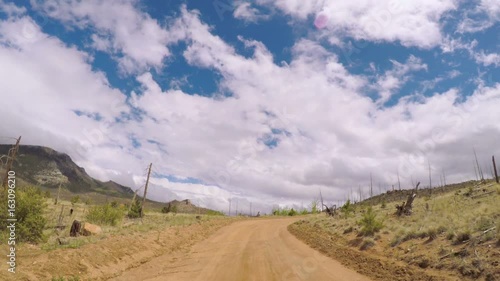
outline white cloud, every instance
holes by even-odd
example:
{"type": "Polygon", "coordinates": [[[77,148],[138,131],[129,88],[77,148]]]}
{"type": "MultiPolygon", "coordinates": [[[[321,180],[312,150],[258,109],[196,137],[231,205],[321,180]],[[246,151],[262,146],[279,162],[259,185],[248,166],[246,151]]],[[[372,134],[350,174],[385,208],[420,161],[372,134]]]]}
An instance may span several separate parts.
{"type": "Polygon", "coordinates": [[[481,1],[476,1],[477,5],[472,9],[468,9],[464,12],[464,16],[458,24],[457,31],[461,33],[472,33],[482,31],[487,29],[495,25],[500,19],[500,5],[497,0],[479,0],[481,1]]]}
{"type": "Polygon", "coordinates": [[[422,62],[422,60],[412,55],[411,55],[404,64],[393,60],[391,60],[393,68],[385,72],[382,76],[378,77],[377,82],[375,87],[379,94],[379,100],[377,101],[380,106],[386,103],[396,91],[400,89],[410,78],[408,74],[412,72],[423,70],[427,70],[427,65],[422,62]]]}
{"type": "Polygon", "coordinates": [[[162,68],[164,58],[170,55],[168,45],[176,42],[175,33],[170,33],[146,13],[139,10],[137,0],[112,0],[108,1],[100,0],[79,1],[75,0],[32,1],[32,5],[52,18],[59,20],[69,28],[74,27],[82,29],[86,28],[97,33],[92,35],[93,46],[99,50],[108,52],[115,55],[122,70],[126,73],[138,73],[146,70],[151,67],[162,68]]]}
{"type": "Polygon", "coordinates": [[[496,53],[488,53],[488,54],[483,51],[478,52],[474,53],[473,54],[475,61],[482,64],[485,66],[488,66],[493,65],[497,67],[500,66],[500,54],[496,53]]]}
{"type": "Polygon", "coordinates": [[[470,52],[472,52],[475,47],[476,47],[478,43],[475,39],[469,42],[463,42],[463,40],[459,38],[451,38],[451,36],[447,35],[442,41],[440,47],[443,53],[452,53],[456,51],[457,50],[466,50],[470,52]]]}
{"type": "Polygon", "coordinates": [[[469,42],[464,42],[459,38],[452,38],[447,36],[443,41],[441,45],[441,50],[445,53],[452,53],[458,50],[465,50],[469,53],[470,57],[476,61],[476,62],[485,66],[493,65],[498,67],[500,64],[500,55],[497,53],[485,53],[485,50],[475,51],[478,44],[478,41],[474,39],[469,42]]]}
{"type": "MultiPolygon", "coordinates": [[[[427,157],[436,169],[445,169],[449,180],[464,180],[470,173],[467,165],[456,165],[464,156],[457,152],[474,143],[468,132],[482,133],[488,127],[478,128],[479,109],[486,103],[490,105],[499,103],[499,86],[492,88],[482,88],[462,104],[455,104],[461,95],[456,89],[431,97],[415,96],[401,99],[397,105],[389,109],[380,108],[361,93],[367,83],[365,79],[349,73],[338,61],[337,57],[313,41],[300,39],[292,49],[292,62],[281,67],[273,63],[273,57],[262,43],[241,38],[247,47],[255,49],[253,58],[239,56],[232,47],[211,33],[208,26],[200,22],[197,15],[184,10],[178,23],[186,30],[194,30],[189,38],[190,44],[183,55],[190,64],[216,71],[223,75],[222,85],[235,96],[219,100],[187,95],[179,91],[162,92],[149,75],[140,76],[139,80],[146,88],[144,95],[136,97],[136,104],[162,125],[164,132],[154,134],[154,138],[165,144],[170,153],[170,159],[182,160],[186,165],[166,164],[164,170],[183,176],[192,176],[252,198],[269,198],[284,197],[283,201],[315,196],[320,187],[328,198],[344,198],[345,188],[362,183],[364,187],[370,171],[375,174],[376,180],[385,185],[395,182],[395,174],[398,169],[405,179],[405,187],[410,181],[410,175],[421,180],[426,174],[427,157]],[[272,150],[257,140],[267,137],[279,143],[272,150]],[[454,156],[440,154],[443,148],[454,151],[454,156]],[[489,97],[488,101],[480,99],[486,92],[489,97]]],[[[381,76],[380,85],[395,91],[411,72],[424,70],[428,67],[419,59],[412,56],[404,63],[393,61],[394,68],[381,76]],[[398,81],[391,84],[389,76],[398,81]]],[[[500,134],[498,124],[488,123],[494,134],[500,134]]],[[[154,123],[146,122],[151,128],[142,127],[147,132],[153,132],[154,123]]]]}
{"type": "MultiPolygon", "coordinates": [[[[156,177],[152,179],[151,197],[166,200],[191,196],[204,205],[226,211],[230,197],[246,198],[245,203],[259,201],[260,208],[269,207],[277,202],[286,204],[312,200],[320,190],[328,201],[343,200],[351,187],[361,186],[365,193],[371,172],[376,183],[386,187],[397,182],[396,173],[400,174],[404,188],[409,186],[412,178],[426,183],[428,158],[435,173],[444,169],[449,182],[467,180],[473,177],[468,150],[475,146],[481,159],[489,159],[491,153],[499,154],[500,150],[494,141],[500,139],[500,111],[500,83],[487,88],[481,84],[473,94],[453,89],[427,97],[418,92],[401,98],[394,106],[386,109],[366,96],[365,91],[370,85],[367,77],[350,73],[336,55],[318,43],[308,39],[300,39],[292,46],[290,63],[276,65],[272,54],[262,42],[240,37],[246,48],[253,50],[253,57],[242,56],[200,19],[199,13],[182,7],[179,15],[168,27],[172,37],[187,42],[183,56],[190,65],[214,71],[222,77],[219,86],[223,91],[233,93],[232,97],[189,95],[177,89],[162,90],[149,71],[135,77],[142,87],[128,98],[135,112],[140,112],[140,119],[124,113],[132,111],[125,103],[125,95],[110,86],[103,73],[91,71],[91,56],[43,33],[30,17],[9,18],[0,22],[0,75],[10,78],[0,84],[0,96],[10,104],[3,113],[13,121],[0,123],[2,134],[12,136],[22,134],[25,143],[47,145],[70,154],[94,176],[138,187],[144,179],[142,172],[150,161],[157,173],[201,180],[204,184],[177,183],[156,177]],[[89,117],[76,115],[74,109],[91,116],[102,115],[101,122],[89,117]],[[141,144],[134,148],[132,138],[141,144]],[[78,149],[83,144],[88,150],[78,149]]],[[[387,92],[386,99],[397,92],[413,72],[426,70],[428,66],[418,58],[411,56],[404,62],[392,61],[393,68],[380,75],[378,86],[387,92]]],[[[104,34],[96,33],[103,41],[98,44],[105,50],[108,44],[129,50],[116,42],[126,42],[104,28],[104,34]]],[[[314,11],[319,2],[282,2],[278,5],[296,6],[314,11]]],[[[87,24],[88,18],[76,19],[72,25],[87,24]]],[[[142,59],[130,52],[130,59],[142,59]]]]}
{"type": "Polygon", "coordinates": [[[44,34],[36,23],[29,16],[19,16],[0,21],[0,75],[10,79],[4,79],[0,85],[1,97],[10,104],[4,108],[4,116],[10,121],[1,123],[2,134],[9,136],[22,135],[23,144],[36,144],[49,146],[72,155],[75,160],[84,161],[92,151],[86,151],[85,147],[109,146],[114,144],[109,131],[115,119],[129,110],[125,103],[126,97],[117,90],[111,88],[104,74],[100,72],[93,72],[90,63],[91,58],[87,54],[65,44],[58,39],[44,34]],[[100,116],[100,121],[85,116],[100,116]],[[74,112],[80,112],[86,114],[79,116],[74,112]]]}
{"type": "Polygon", "coordinates": [[[0,0],[0,11],[2,11],[10,17],[10,16],[14,16],[21,15],[25,13],[26,13],[26,8],[17,6],[15,4],[11,3],[5,3],[5,1],[4,0],[0,0]]]}
{"type": "Polygon", "coordinates": [[[310,16],[327,18],[323,32],[331,37],[333,43],[346,36],[358,39],[393,42],[398,41],[405,46],[416,46],[422,48],[430,48],[440,44],[442,36],[439,21],[443,14],[456,8],[455,0],[400,1],[387,0],[381,1],[333,1],[315,0],[311,1],[291,0],[258,0],[257,3],[276,7],[286,14],[298,19],[303,20],[310,16]]]}
{"type": "Polygon", "coordinates": [[[233,13],[233,15],[235,18],[249,22],[255,23],[261,20],[264,20],[269,18],[269,16],[262,14],[257,8],[253,7],[252,8],[252,3],[243,1],[240,1],[235,3],[235,7],[236,7],[233,13]]]}

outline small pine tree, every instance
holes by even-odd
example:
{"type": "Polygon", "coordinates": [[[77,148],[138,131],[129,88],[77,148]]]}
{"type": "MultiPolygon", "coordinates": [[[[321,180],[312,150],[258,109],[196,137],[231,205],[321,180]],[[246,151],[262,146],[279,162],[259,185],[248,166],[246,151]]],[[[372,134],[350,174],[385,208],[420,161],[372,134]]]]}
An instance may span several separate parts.
{"type": "Polygon", "coordinates": [[[380,221],[376,219],[376,215],[373,211],[372,207],[369,207],[365,213],[362,218],[358,223],[361,227],[360,233],[365,236],[371,236],[382,229],[383,225],[382,221],[380,221]]]}
{"type": "Polygon", "coordinates": [[[142,209],[141,204],[139,200],[135,199],[131,206],[129,211],[127,215],[130,218],[137,218],[141,217],[141,213],[142,209]]]}
{"type": "Polygon", "coordinates": [[[348,199],[344,205],[341,208],[342,213],[347,217],[352,213],[354,212],[354,207],[350,200],[348,199]]]}

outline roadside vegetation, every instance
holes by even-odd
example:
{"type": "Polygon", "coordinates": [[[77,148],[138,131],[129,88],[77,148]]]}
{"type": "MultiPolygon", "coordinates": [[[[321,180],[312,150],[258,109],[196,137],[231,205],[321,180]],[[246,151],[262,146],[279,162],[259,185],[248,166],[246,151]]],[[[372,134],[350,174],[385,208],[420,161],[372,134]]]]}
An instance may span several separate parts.
{"type": "MultiPolygon", "coordinates": [[[[27,243],[39,247],[44,250],[49,251],[61,248],[77,248],[89,243],[94,243],[112,235],[139,232],[157,231],[171,227],[187,226],[226,218],[222,212],[211,210],[202,215],[177,213],[176,207],[161,210],[146,208],[144,217],[140,217],[141,204],[140,200],[135,200],[131,205],[115,200],[103,204],[91,205],[89,197],[83,199],[77,195],[68,200],[57,199],[53,197],[49,191],[45,191],[38,187],[23,183],[19,183],[16,187],[16,202],[15,215],[17,219],[16,226],[16,246],[27,243]],[[92,236],[86,236],[70,237],[70,228],[74,220],[91,223],[97,225],[102,229],[102,233],[92,236]]],[[[7,241],[10,233],[7,228],[8,202],[8,192],[4,189],[0,194],[0,212],[1,216],[0,227],[0,240],[7,241]]]]}
{"type": "MultiPolygon", "coordinates": [[[[16,242],[22,242],[37,243],[42,242],[45,238],[43,234],[47,221],[47,220],[43,215],[47,205],[45,195],[39,188],[32,186],[18,186],[16,190],[14,215],[17,220],[16,225],[16,242]]],[[[2,241],[8,241],[9,230],[7,228],[9,214],[8,209],[8,195],[7,190],[2,190],[0,196],[0,212],[1,216],[0,227],[0,236],[2,241]]]]}
{"type": "MultiPolygon", "coordinates": [[[[345,257],[346,249],[352,252],[348,255],[359,253],[359,258],[366,257],[366,251],[370,252],[370,256],[378,256],[385,260],[407,263],[415,275],[424,274],[440,280],[448,280],[443,276],[450,274],[461,280],[496,280],[500,275],[500,206],[500,185],[493,182],[470,182],[444,192],[437,192],[432,193],[427,190],[417,191],[417,196],[414,201],[411,215],[396,216],[396,206],[406,199],[408,192],[398,195],[397,191],[378,196],[377,200],[371,198],[360,203],[353,204],[349,201],[339,208],[340,212],[331,218],[324,214],[308,217],[289,227],[290,231],[313,247],[337,256],[342,252],[345,257]]],[[[372,277],[377,274],[377,268],[358,269],[372,277]]],[[[408,276],[403,275],[390,280],[407,280],[408,276]]],[[[351,266],[352,261],[344,260],[351,266]]]]}
{"type": "Polygon", "coordinates": [[[296,208],[298,209],[287,207],[279,207],[277,206],[272,209],[271,214],[274,216],[295,216],[300,215],[317,214],[321,212],[320,204],[318,200],[314,199],[316,200],[311,201],[310,208],[296,208]]]}

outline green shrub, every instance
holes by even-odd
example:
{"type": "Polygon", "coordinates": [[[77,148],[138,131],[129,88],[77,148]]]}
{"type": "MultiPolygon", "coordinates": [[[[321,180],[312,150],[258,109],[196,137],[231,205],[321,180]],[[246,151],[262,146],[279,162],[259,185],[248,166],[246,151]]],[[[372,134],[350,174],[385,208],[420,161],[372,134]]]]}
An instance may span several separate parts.
{"type": "Polygon", "coordinates": [[[304,208],[304,210],[303,208],[300,212],[301,215],[305,215],[309,214],[309,211],[308,210],[304,208]]]}
{"type": "Polygon", "coordinates": [[[365,213],[363,215],[362,219],[358,222],[361,227],[360,233],[365,236],[371,236],[382,229],[383,225],[382,221],[380,221],[376,219],[376,215],[371,207],[369,207],[365,213]]]}
{"type": "MultiPolygon", "coordinates": [[[[208,210],[206,213],[206,215],[213,216],[224,216],[225,214],[223,212],[211,210],[208,210]]],[[[177,211],[176,209],[175,211],[177,211]]]]}
{"type": "Polygon", "coordinates": [[[70,201],[71,201],[72,205],[73,205],[79,202],[80,201],[80,197],[81,196],[77,195],[73,197],[72,197],[70,201]]]}
{"type": "Polygon", "coordinates": [[[345,204],[341,207],[341,212],[347,217],[354,212],[354,207],[350,200],[348,199],[345,204]]]}
{"type": "MultiPolygon", "coordinates": [[[[46,224],[46,220],[43,214],[46,207],[46,201],[42,192],[39,188],[31,186],[27,187],[16,187],[15,191],[15,217],[17,221],[15,224],[16,242],[24,242],[37,243],[41,241],[43,237],[43,231],[46,224]]],[[[7,190],[4,190],[1,194],[0,205],[1,218],[0,225],[2,234],[8,235],[9,229],[7,229],[9,222],[7,221],[8,217],[8,204],[10,204],[7,190]]]]}
{"type": "Polygon", "coordinates": [[[51,194],[50,191],[46,190],[44,194],[44,197],[47,198],[51,198],[51,194]]]}
{"type": "Polygon", "coordinates": [[[286,208],[288,207],[281,208],[277,207],[279,208],[274,208],[272,211],[273,215],[278,216],[292,216],[297,215],[297,211],[296,211],[292,208],[293,209],[286,208]]]}
{"type": "Polygon", "coordinates": [[[111,207],[115,208],[119,207],[119,203],[115,200],[114,200],[110,203],[111,207]]]}
{"type": "Polygon", "coordinates": [[[177,213],[177,205],[172,205],[169,203],[168,205],[162,208],[161,212],[164,213],[169,213],[171,212],[175,214],[177,213]]]}
{"type": "Polygon", "coordinates": [[[311,212],[312,214],[316,214],[320,212],[319,208],[318,207],[318,202],[319,201],[315,200],[313,202],[312,200],[311,207],[311,212]]]}
{"type": "Polygon", "coordinates": [[[140,201],[137,199],[136,198],[130,207],[130,209],[127,215],[130,218],[137,218],[141,217],[141,213],[142,209],[140,201]]]}
{"type": "Polygon", "coordinates": [[[109,204],[102,205],[96,206],[90,208],[86,216],[86,218],[89,222],[97,224],[111,225],[113,226],[117,225],[118,222],[122,220],[124,212],[121,208],[116,208],[109,204]]]}

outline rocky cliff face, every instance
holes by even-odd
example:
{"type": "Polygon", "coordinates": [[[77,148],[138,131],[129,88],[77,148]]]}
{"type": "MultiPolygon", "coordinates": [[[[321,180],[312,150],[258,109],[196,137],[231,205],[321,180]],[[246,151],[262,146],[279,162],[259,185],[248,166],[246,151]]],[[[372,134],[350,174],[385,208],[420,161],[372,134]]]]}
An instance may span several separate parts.
{"type": "MultiPolygon", "coordinates": [[[[134,193],[129,187],[123,186],[111,181],[106,182],[102,182],[91,177],[86,173],[84,168],[77,166],[67,154],[61,153],[47,147],[26,145],[21,145],[18,152],[16,161],[13,167],[17,176],[30,183],[47,187],[57,187],[61,185],[72,192],[97,192],[115,196],[127,196],[134,193]]],[[[10,145],[0,145],[0,155],[7,155],[8,151],[12,146],[10,145]]]]}

